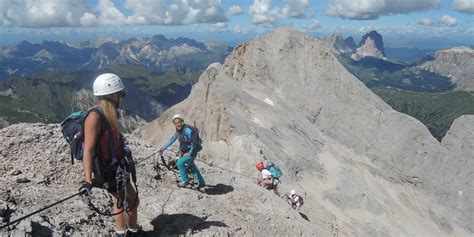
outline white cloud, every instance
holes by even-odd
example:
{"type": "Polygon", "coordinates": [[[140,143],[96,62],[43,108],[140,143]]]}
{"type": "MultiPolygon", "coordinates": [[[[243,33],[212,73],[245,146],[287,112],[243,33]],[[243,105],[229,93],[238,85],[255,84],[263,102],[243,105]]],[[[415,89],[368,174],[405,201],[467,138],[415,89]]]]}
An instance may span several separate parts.
{"type": "Polygon", "coordinates": [[[238,15],[242,14],[243,11],[242,10],[240,6],[234,5],[230,7],[227,12],[227,15],[238,15]]]}
{"type": "Polygon", "coordinates": [[[311,23],[306,27],[307,30],[311,30],[312,31],[318,29],[322,28],[321,27],[321,26],[320,22],[315,19],[313,19],[311,23]]]}
{"type": "Polygon", "coordinates": [[[88,26],[110,26],[151,24],[162,25],[182,25],[198,23],[207,23],[226,22],[227,20],[219,0],[159,0],[153,1],[131,0],[124,0],[123,7],[131,12],[130,16],[126,16],[111,0],[99,0],[96,6],[92,9],[87,8],[86,0],[0,0],[0,25],[14,25],[22,27],[71,27],[88,26]]]}
{"type": "Polygon", "coordinates": [[[84,1],[72,0],[0,0],[0,25],[15,25],[33,28],[42,27],[54,27],[67,25],[70,26],[80,26],[80,19],[87,11],[87,9],[84,1]]]}
{"type": "Polygon", "coordinates": [[[273,8],[271,5],[271,0],[254,0],[253,4],[250,6],[250,10],[249,11],[252,18],[252,23],[255,24],[269,23],[273,23],[277,20],[279,13],[279,9],[277,8],[273,8]]]}
{"type": "Polygon", "coordinates": [[[96,25],[97,21],[97,17],[93,14],[87,12],[80,18],[80,22],[82,26],[92,26],[96,25]]]}
{"type": "Polygon", "coordinates": [[[457,23],[457,19],[448,15],[443,15],[442,19],[440,20],[447,26],[453,27],[451,26],[456,26],[458,22],[457,23]]]}
{"type": "Polygon", "coordinates": [[[440,0],[368,0],[331,0],[326,10],[326,14],[330,16],[340,17],[346,19],[370,20],[379,18],[382,15],[405,14],[415,11],[420,11],[434,9],[440,7],[440,0]]]}
{"type": "Polygon", "coordinates": [[[436,26],[436,22],[433,20],[429,18],[423,18],[419,20],[417,24],[419,25],[428,26],[436,26]]]}
{"type": "Polygon", "coordinates": [[[418,25],[436,27],[453,27],[457,25],[458,23],[457,19],[448,15],[443,15],[441,19],[442,20],[434,20],[430,18],[423,18],[418,21],[418,25]]]}
{"type": "Polygon", "coordinates": [[[100,0],[96,9],[100,12],[98,18],[97,16],[98,25],[109,26],[117,25],[121,25],[125,24],[126,20],[126,18],[115,6],[111,1],[112,0],[100,0]]]}
{"type": "Polygon", "coordinates": [[[243,28],[242,28],[239,24],[235,26],[233,30],[235,32],[241,34],[246,34],[247,32],[247,30],[243,28]]]}
{"type": "Polygon", "coordinates": [[[470,14],[474,14],[474,1],[472,0],[454,0],[452,6],[450,7],[454,10],[461,12],[470,14]]]}
{"type": "Polygon", "coordinates": [[[309,0],[287,0],[287,1],[284,5],[281,11],[282,15],[286,18],[305,18],[305,10],[306,8],[309,4],[309,0]]]}
{"type": "Polygon", "coordinates": [[[272,6],[271,0],[254,0],[252,5],[250,7],[249,12],[252,18],[252,24],[275,24],[279,19],[298,18],[306,18],[305,10],[309,4],[309,0],[286,0],[281,8],[272,6]]]}
{"type": "Polygon", "coordinates": [[[220,31],[227,27],[227,22],[220,22],[213,24],[212,31],[220,31]]]}
{"type": "Polygon", "coordinates": [[[364,34],[371,31],[378,31],[382,28],[381,27],[372,25],[365,25],[367,26],[362,26],[358,28],[357,29],[358,32],[364,34]]]}
{"type": "Polygon", "coordinates": [[[190,0],[186,1],[180,0],[170,0],[172,1],[161,0],[146,2],[139,0],[126,0],[124,6],[127,9],[134,13],[127,19],[129,24],[148,24],[171,25],[182,25],[198,23],[208,23],[225,22],[228,20],[225,16],[223,8],[220,4],[220,0],[190,0]]]}

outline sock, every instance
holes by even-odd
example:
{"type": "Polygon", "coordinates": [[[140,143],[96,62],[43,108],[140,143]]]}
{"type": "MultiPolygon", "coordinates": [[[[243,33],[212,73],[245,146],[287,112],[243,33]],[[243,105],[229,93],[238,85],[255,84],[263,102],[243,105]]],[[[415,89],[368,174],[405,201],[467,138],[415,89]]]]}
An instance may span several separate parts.
{"type": "Polygon", "coordinates": [[[127,229],[127,231],[129,231],[133,233],[136,233],[140,230],[138,229],[129,229],[131,228],[127,229]]]}

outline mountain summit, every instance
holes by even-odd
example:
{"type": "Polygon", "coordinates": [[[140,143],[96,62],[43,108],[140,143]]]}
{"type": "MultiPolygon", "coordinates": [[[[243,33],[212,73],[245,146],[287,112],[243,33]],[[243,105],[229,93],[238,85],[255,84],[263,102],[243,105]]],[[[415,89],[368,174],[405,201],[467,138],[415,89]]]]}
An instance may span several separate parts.
{"type": "Polygon", "coordinates": [[[371,31],[363,36],[360,42],[355,54],[354,53],[353,58],[358,59],[365,57],[385,58],[384,45],[383,40],[381,35],[376,31],[371,31]]]}
{"type": "Polygon", "coordinates": [[[333,33],[330,37],[326,39],[327,44],[334,49],[337,53],[342,54],[348,54],[350,55],[355,52],[355,51],[357,47],[352,37],[347,37],[349,38],[344,39],[341,34],[337,33],[333,33]]]}
{"type": "MultiPolygon", "coordinates": [[[[468,184],[474,175],[468,173],[473,164],[473,159],[452,153],[433,138],[425,126],[415,119],[393,110],[344,68],[324,41],[287,29],[281,29],[237,46],[223,64],[213,64],[205,71],[187,99],[166,111],[160,118],[141,129],[140,134],[147,140],[161,144],[174,133],[171,119],[174,113],[183,113],[188,123],[195,123],[201,130],[205,148],[200,159],[221,166],[229,167],[236,172],[249,176],[255,173],[253,167],[259,160],[266,159],[272,161],[281,167],[285,175],[282,190],[294,188],[306,193],[305,213],[312,221],[305,230],[309,234],[315,226],[327,226],[327,220],[332,219],[337,222],[338,230],[346,235],[371,236],[429,235],[434,236],[473,233],[474,224],[470,209],[474,207],[471,201],[474,193],[468,184]],[[456,194],[462,189],[462,195],[456,194]]],[[[373,32],[367,36],[364,45],[372,44],[375,48],[380,45],[373,32]]],[[[289,231],[283,220],[278,229],[289,231]]],[[[272,211],[278,212],[278,207],[272,207],[272,211]]],[[[249,204],[257,200],[248,200],[249,204]]]]}

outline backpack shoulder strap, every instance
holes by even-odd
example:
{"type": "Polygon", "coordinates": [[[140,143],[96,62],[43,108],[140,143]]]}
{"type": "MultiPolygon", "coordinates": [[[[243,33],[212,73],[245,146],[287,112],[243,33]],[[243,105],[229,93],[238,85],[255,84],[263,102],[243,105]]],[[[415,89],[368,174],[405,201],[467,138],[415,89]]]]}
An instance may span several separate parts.
{"type": "Polygon", "coordinates": [[[104,130],[105,126],[109,125],[108,124],[105,117],[105,114],[102,108],[98,106],[95,106],[87,111],[86,116],[85,115],[83,123],[83,127],[84,129],[84,125],[85,121],[90,113],[92,112],[96,112],[99,116],[99,118],[101,122],[102,129],[100,130],[104,130]]]}
{"type": "Polygon", "coordinates": [[[184,124],[183,129],[183,131],[182,132],[186,142],[187,142],[191,143],[192,139],[191,137],[187,137],[186,132],[185,133],[186,128],[189,128],[191,131],[191,136],[193,136],[196,134],[193,134],[194,132],[191,126],[187,124],[184,124]]]}
{"type": "Polygon", "coordinates": [[[106,124],[106,120],[104,111],[103,110],[100,106],[96,106],[88,110],[87,115],[86,113],[86,117],[90,114],[88,113],[95,112],[99,115],[101,122],[103,126],[106,124]]]}

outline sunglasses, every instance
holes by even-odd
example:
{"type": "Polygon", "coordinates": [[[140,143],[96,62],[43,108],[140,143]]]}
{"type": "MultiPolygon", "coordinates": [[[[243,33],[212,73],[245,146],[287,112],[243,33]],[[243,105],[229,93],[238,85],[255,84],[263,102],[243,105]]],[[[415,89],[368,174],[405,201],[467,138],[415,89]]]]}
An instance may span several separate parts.
{"type": "Polygon", "coordinates": [[[123,98],[126,96],[126,91],[122,91],[118,92],[118,95],[123,98]]]}

